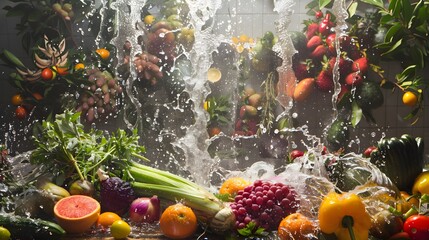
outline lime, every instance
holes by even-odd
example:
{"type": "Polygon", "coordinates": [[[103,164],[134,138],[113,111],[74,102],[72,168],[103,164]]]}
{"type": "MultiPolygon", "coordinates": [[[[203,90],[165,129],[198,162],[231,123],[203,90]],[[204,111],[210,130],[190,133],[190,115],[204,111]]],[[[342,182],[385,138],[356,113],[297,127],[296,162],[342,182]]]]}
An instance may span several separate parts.
{"type": "Polygon", "coordinates": [[[11,235],[8,229],[4,228],[5,227],[0,226],[0,240],[9,240],[11,235]]]}
{"type": "Polygon", "coordinates": [[[131,230],[131,229],[130,225],[126,222],[122,220],[117,220],[113,222],[113,223],[110,227],[110,231],[112,236],[116,239],[120,239],[125,238],[130,234],[131,230]]]}

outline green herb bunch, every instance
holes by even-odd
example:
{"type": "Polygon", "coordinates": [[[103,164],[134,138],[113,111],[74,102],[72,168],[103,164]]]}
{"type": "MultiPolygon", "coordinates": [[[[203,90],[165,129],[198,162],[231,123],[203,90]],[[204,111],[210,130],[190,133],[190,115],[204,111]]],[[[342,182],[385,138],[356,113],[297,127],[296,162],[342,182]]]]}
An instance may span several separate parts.
{"type": "Polygon", "coordinates": [[[43,121],[39,132],[34,135],[36,147],[32,153],[30,159],[31,163],[43,166],[42,170],[46,173],[54,173],[56,179],[88,180],[92,182],[96,181],[97,173],[97,169],[101,167],[110,169],[114,172],[114,168],[122,165],[126,166],[128,162],[132,158],[138,158],[144,160],[148,160],[140,154],[145,153],[145,148],[138,143],[139,137],[135,129],[129,136],[123,129],[118,129],[117,132],[110,135],[105,135],[102,131],[92,129],[86,132],[84,127],[80,122],[80,112],[74,113],[68,110],[61,114],[57,114],[55,121],[43,121]]]}

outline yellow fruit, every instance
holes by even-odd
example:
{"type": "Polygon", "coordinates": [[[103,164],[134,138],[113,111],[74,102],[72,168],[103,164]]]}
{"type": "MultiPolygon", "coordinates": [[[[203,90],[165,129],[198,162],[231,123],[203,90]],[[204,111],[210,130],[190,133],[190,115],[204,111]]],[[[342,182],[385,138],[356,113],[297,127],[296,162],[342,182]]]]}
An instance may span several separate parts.
{"type": "Polygon", "coordinates": [[[221,194],[225,194],[236,195],[239,190],[243,190],[243,189],[251,184],[252,183],[248,181],[243,178],[239,177],[232,177],[224,181],[219,190],[219,193],[221,194]]]}
{"type": "Polygon", "coordinates": [[[404,105],[412,107],[415,106],[418,100],[417,96],[412,92],[410,91],[408,91],[403,94],[402,100],[404,104],[404,105]]]}
{"type": "Polygon", "coordinates": [[[239,36],[239,39],[241,43],[243,43],[248,42],[249,39],[247,35],[243,34],[239,36]]]}
{"type": "Polygon", "coordinates": [[[155,17],[152,15],[148,15],[144,17],[144,23],[148,25],[152,24],[155,20],[155,17]]]}
{"type": "Polygon", "coordinates": [[[9,240],[11,235],[11,234],[8,229],[4,228],[5,227],[0,226],[0,240],[9,240]]]}
{"type": "Polygon", "coordinates": [[[213,83],[219,81],[221,78],[222,74],[220,70],[216,68],[210,68],[208,71],[208,81],[213,82],[213,83]]]}
{"type": "Polygon", "coordinates": [[[110,231],[112,236],[116,239],[121,239],[125,238],[131,233],[131,229],[130,225],[126,222],[122,220],[116,220],[110,227],[110,231]]]}

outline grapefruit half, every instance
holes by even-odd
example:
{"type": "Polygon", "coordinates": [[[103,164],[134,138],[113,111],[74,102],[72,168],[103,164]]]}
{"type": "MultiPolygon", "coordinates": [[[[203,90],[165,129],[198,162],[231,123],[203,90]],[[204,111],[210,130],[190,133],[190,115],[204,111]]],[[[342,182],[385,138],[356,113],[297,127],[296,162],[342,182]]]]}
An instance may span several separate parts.
{"type": "Polygon", "coordinates": [[[88,231],[97,221],[100,214],[100,206],[99,202],[95,199],[91,197],[83,195],[71,195],[71,196],[63,198],[56,203],[54,207],[54,213],[57,221],[60,226],[68,233],[82,233],[88,231]]]}

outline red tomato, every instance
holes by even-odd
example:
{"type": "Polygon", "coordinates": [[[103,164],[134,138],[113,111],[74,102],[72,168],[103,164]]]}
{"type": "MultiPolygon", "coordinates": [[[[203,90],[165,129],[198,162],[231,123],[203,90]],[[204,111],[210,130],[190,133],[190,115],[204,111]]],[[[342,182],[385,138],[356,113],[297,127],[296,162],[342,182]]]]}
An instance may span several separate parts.
{"type": "Polygon", "coordinates": [[[421,215],[414,215],[408,218],[407,218],[404,224],[403,231],[409,234],[411,240],[428,240],[429,238],[429,216],[421,215]]]}
{"type": "Polygon", "coordinates": [[[56,77],[55,76],[54,70],[53,72],[52,69],[48,68],[47,68],[46,68],[42,70],[41,75],[42,79],[48,81],[46,80],[51,80],[56,77]]]}

